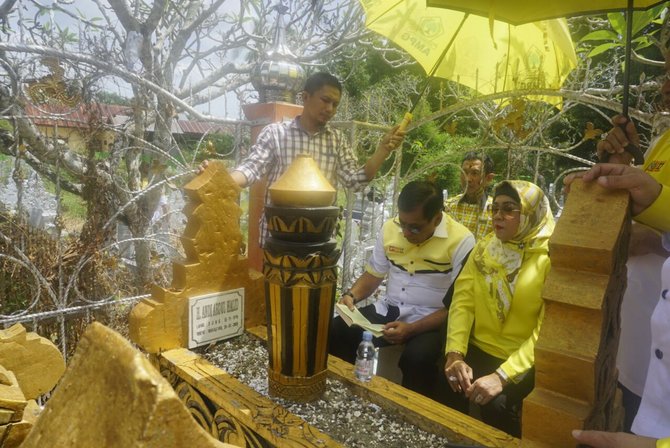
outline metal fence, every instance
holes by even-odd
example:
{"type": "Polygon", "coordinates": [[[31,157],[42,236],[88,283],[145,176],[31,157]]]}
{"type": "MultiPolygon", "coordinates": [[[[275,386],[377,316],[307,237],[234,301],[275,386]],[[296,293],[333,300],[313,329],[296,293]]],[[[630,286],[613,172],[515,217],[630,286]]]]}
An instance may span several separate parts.
{"type": "MultiPolygon", "coordinates": [[[[226,122],[227,128],[221,131],[221,123],[176,121],[169,150],[154,147],[149,126],[142,142],[143,150],[160,154],[152,162],[165,164],[158,167],[149,164],[135,190],[129,189],[101,206],[95,202],[99,194],[73,193],[73,177],[66,167],[68,157],[78,157],[85,163],[103,165],[102,170],[116,163],[113,158],[132,153],[139,139],[130,137],[128,108],[78,100],[67,103],[61,99],[67,92],[46,92],[46,87],[36,88],[28,71],[23,76],[16,73],[8,85],[31,85],[38,95],[27,94],[24,88],[2,90],[0,120],[4,127],[4,148],[0,157],[0,328],[19,323],[56,343],[66,357],[73,351],[81,331],[91,320],[101,320],[125,334],[127,315],[133,304],[149,295],[150,284],[168,287],[172,280],[171,261],[184,256],[180,241],[186,219],[182,212],[185,201],[180,187],[194,176],[194,168],[202,158],[223,158],[233,166],[249,139],[249,125],[246,121],[226,122]],[[56,155],[50,171],[24,150],[31,140],[22,135],[27,129],[56,155]],[[138,285],[138,244],[146,244],[149,249],[150,282],[138,285]],[[146,216],[147,225],[141,233],[132,230],[126,214],[130,208],[146,216]],[[216,143],[225,137],[230,141],[224,151],[217,151],[216,143]],[[187,140],[184,129],[189,125],[191,132],[187,140]],[[191,131],[198,126],[200,135],[191,131]]],[[[341,225],[340,237],[343,248],[341,280],[349,285],[360,271],[384,217],[389,215],[389,201],[369,200],[367,191],[346,193],[345,218],[341,225]]],[[[362,123],[339,123],[355,141],[361,133],[380,132],[386,128],[362,123]]],[[[388,173],[372,188],[388,190],[393,173],[388,173]]],[[[0,56],[0,62],[7,67],[13,62],[0,56]]],[[[240,226],[245,230],[248,224],[244,215],[240,226]]]]}

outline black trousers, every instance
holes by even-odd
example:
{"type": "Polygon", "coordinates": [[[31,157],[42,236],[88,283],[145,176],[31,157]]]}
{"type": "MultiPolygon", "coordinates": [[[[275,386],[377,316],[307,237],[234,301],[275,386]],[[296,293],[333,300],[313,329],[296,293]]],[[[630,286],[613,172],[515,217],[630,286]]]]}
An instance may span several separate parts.
{"type": "MultiPolygon", "coordinates": [[[[521,437],[521,413],[523,400],[532,390],[534,386],[534,368],[532,368],[519,383],[508,383],[500,394],[488,403],[480,407],[480,413],[484,422],[516,437],[521,437]]],[[[491,356],[473,345],[469,345],[465,361],[473,370],[473,375],[475,380],[483,376],[493,373],[505,360],[491,356]]],[[[438,401],[467,415],[470,403],[463,393],[454,392],[450,387],[442,368],[442,373],[438,381],[437,400],[438,401]]]]}
{"type": "MultiPolygon", "coordinates": [[[[436,330],[422,333],[413,337],[406,342],[398,364],[402,372],[402,386],[432,398],[435,391],[439,369],[438,362],[440,358],[444,332],[436,330]]],[[[340,317],[336,317],[331,323],[329,342],[329,353],[351,363],[355,362],[357,348],[362,338],[363,329],[357,326],[348,326],[340,317]]],[[[399,311],[398,307],[390,306],[387,316],[380,315],[376,311],[374,305],[369,305],[358,309],[371,323],[382,324],[398,320],[399,311]]],[[[373,342],[376,347],[383,347],[391,344],[383,338],[373,338],[373,342]]]]}

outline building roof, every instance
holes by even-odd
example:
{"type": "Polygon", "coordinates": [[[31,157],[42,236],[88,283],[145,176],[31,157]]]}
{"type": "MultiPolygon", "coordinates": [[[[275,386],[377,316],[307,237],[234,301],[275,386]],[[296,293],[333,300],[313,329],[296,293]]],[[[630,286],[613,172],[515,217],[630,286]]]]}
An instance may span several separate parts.
{"type": "Polygon", "coordinates": [[[118,115],[130,115],[133,109],[127,106],[96,103],[81,104],[73,108],[72,107],[49,104],[45,104],[38,106],[28,103],[25,108],[25,112],[37,126],[56,126],[67,128],[88,128],[90,119],[95,111],[100,115],[103,123],[111,125],[114,123],[113,118],[118,115]]]}
{"type": "MultiPolygon", "coordinates": [[[[46,127],[57,126],[63,128],[74,128],[81,129],[88,128],[89,121],[93,111],[97,110],[102,119],[103,123],[114,127],[126,125],[132,116],[132,107],[99,103],[90,103],[78,105],[74,108],[50,104],[45,104],[38,106],[28,103],[25,108],[25,113],[29,116],[36,126],[42,126],[46,127]]],[[[208,133],[230,133],[234,132],[233,126],[224,124],[201,121],[185,120],[173,120],[171,128],[173,134],[187,134],[193,136],[199,136],[208,133]]],[[[151,125],[147,127],[147,132],[153,132],[155,126],[151,125]]]]}
{"type": "Polygon", "coordinates": [[[184,134],[201,135],[208,133],[231,133],[234,131],[233,126],[224,124],[200,121],[186,120],[178,120],[178,124],[184,134]]]}

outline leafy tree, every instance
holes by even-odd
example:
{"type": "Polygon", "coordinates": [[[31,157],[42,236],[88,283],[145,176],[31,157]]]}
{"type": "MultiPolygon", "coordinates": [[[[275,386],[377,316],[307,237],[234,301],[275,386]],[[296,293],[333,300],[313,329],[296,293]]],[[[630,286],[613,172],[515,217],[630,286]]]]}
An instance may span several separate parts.
{"type": "Polygon", "coordinates": [[[106,104],[110,104],[126,106],[132,106],[132,100],[115,93],[106,91],[101,91],[94,94],[94,100],[100,103],[106,104]]]}

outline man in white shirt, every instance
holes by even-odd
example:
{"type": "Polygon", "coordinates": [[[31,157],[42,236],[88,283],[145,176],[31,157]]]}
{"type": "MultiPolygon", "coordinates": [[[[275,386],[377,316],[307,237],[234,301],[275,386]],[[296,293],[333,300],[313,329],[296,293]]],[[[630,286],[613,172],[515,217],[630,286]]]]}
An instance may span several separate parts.
{"type": "MultiPolygon", "coordinates": [[[[366,271],[341,298],[340,302],[354,309],[354,304],[370,296],[387,279],[385,294],[373,304],[357,309],[373,323],[384,324],[383,336],[372,341],[379,347],[394,344],[405,344],[399,363],[403,376],[401,385],[430,397],[439,372],[437,361],[441,354],[444,335],[439,329],[445,325],[454,282],[475,242],[472,232],[443,212],[443,193],[432,183],[414,180],[404,187],[398,198],[399,215],[385,223],[366,267],[366,271]]],[[[350,327],[339,317],[333,321],[330,336],[330,353],[352,363],[363,332],[359,327],[350,327]]]]}

